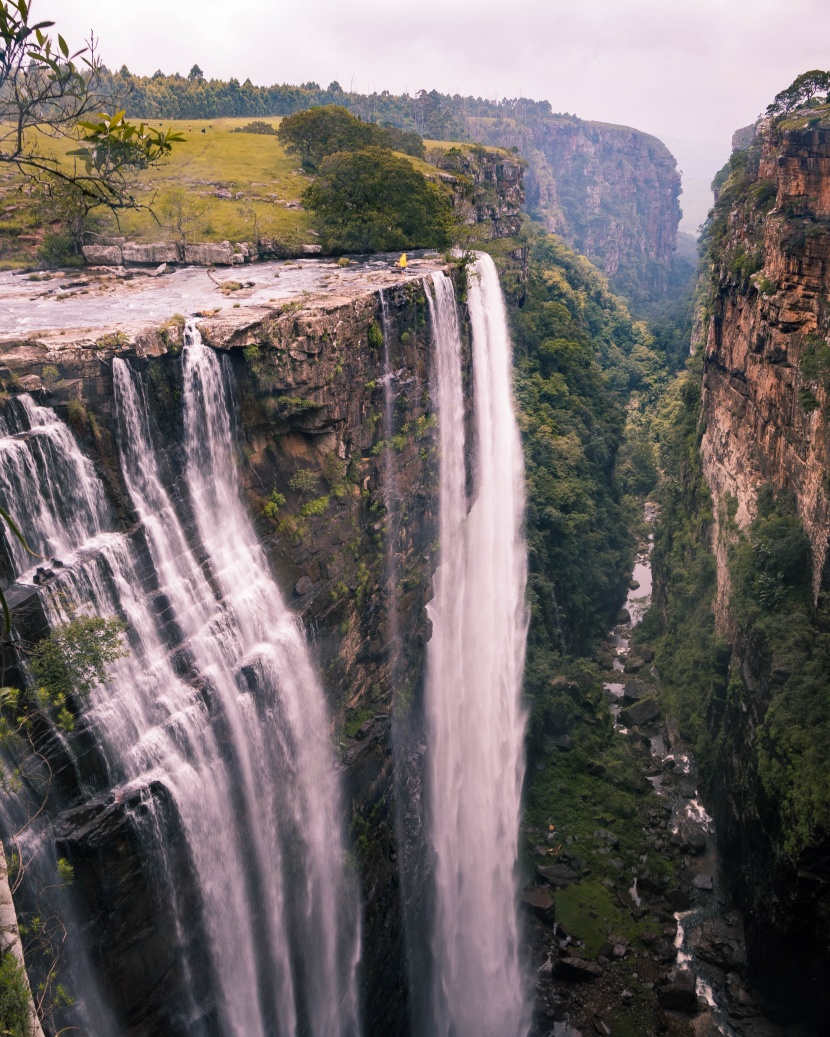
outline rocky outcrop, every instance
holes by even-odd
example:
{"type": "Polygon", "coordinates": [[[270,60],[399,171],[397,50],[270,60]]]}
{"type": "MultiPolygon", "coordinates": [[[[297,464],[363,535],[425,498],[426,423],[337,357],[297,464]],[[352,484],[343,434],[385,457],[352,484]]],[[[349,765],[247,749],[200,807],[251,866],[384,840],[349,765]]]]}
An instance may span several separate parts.
{"type": "MultiPolygon", "coordinates": [[[[799,667],[806,667],[812,650],[807,641],[784,658],[774,655],[775,637],[751,635],[736,613],[729,569],[730,550],[756,515],[759,490],[767,485],[791,495],[810,545],[812,598],[820,605],[830,580],[830,426],[828,422],[828,343],[830,339],[830,126],[825,113],[760,124],[754,136],[742,131],[730,166],[718,179],[719,197],[709,230],[711,278],[703,293],[709,320],[705,342],[701,455],[704,474],[714,500],[713,548],[717,560],[716,627],[732,648],[729,688],[711,700],[708,719],[717,736],[716,762],[709,773],[711,801],[735,885],[746,913],[749,962],[768,992],[790,1002],[814,1006],[816,1020],[828,1010],[830,878],[830,835],[819,822],[800,832],[799,850],[793,850],[793,802],[781,802],[771,791],[769,763],[763,780],[759,760],[764,754],[785,778],[798,764],[784,748],[785,724],[805,723],[808,730],[825,722],[819,701],[798,700],[800,712],[769,726],[766,714],[799,667]]],[[[811,637],[826,635],[819,609],[811,637]]],[[[772,611],[766,622],[785,622],[772,611]]]]}
{"type": "Polygon", "coordinates": [[[636,300],[663,295],[672,280],[672,261],[680,216],[680,178],[674,158],[659,139],[627,127],[587,122],[570,116],[536,114],[521,120],[510,118],[478,118],[469,120],[473,138],[505,148],[515,147],[527,163],[527,209],[604,271],[618,290],[636,300]]]}
{"type": "Polygon", "coordinates": [[[517,235],[523,222],[521,211],[525,201],[524,175],[526,164],[514,154],[500,149],[471,145],[454,145],[450,147],[435,147],[428,152],[427,158],[434,165],[450,174],[450,182],[455,190],[455,206],[465,224],[483,226],[489,238],[502,238],[517,235]]]}
{"type": "MultiPolygon", "coordinates": [[[[437,463],[430,396],[431,340],[424,280],[410,278],[384,290],[394,418],[392,428],[383,427],[383,339],[380,297],[370,288],[349,298],[323,296],[303,303],[227,309],[199,321],[204,342],[226,353],[234,374],[242,478],[266,554],[286,597],[312,631],[329,699],[364,896],[362,984],[366,1034],[407,1033],[407,979],[404,958],[398,840],[405,823],[392,812],[396,779],[406,786],[408,836],[418,829],[423,756],[418,721],[425,646],[431,634],[426,611],[437,554],[437,463]],[[390,718],[393,712],[409,720],[397,731],[404,774],[395,777],[390,718]],[[316,509],[303,508],[311,491],[298,490],[291,477],[302,469],[315,484],[316,509]],[[390,513],[385,492],[390,472],[404,506],[390,513]],[[391,556],[396,574],[394,609],[389,599],[388,564],[391,556]]],[[[75,868],[74,900],[85,927],[89,958],[105,996],[121,1008],[123,1030],[138,1036],[179,1032],[188,1007],[176,1001],[181,960],[170,937],[170,918],[154,884],[153,863],[142,858],[136,830],[145,815],[164,828],[166,844],[181,851],[177,870],[187,911],[197,918],[200,906],[174,810],[161,785],[119,800],[109,789],[103,762],[90,745],[81,776],[60,767],[60,790],[53,793],[57,849],[75,868]]],[[[115,354],[128,359],[144,380],[153,430],[173,499],[182,440],[180,407],[182,323],[174,320],[161,327],[97,338],[50,335],[1,344],[4,383],[13,395],[27,387],[68,421],[102,477],[125,530],[133,527],[134,517],[118,463],[110,362],[115,354]]],[[[43,627],[31,593],[25,601],[13,599],[18,625],[32,641],[43,627]]],[[[209,969],[198,941],[186,954],[204,980],[204,1030],[211,1033],[209,969]]]]}

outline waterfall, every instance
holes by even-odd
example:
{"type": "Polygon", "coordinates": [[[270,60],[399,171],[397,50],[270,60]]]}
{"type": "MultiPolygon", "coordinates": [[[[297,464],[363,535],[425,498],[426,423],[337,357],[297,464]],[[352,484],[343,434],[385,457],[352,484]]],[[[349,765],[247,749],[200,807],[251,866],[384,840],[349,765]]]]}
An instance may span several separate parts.
{"type": "MultiPolygon", "coordinates": [[[[23,528],[33,547],[60,555],[64,564],[39,592],[52,625],[79,611],[118,616],[125,622],[130,650],[86,703],[81,725],[93,736],[116,804],[138,793],[142,809],[129,811],[140,844],[143,866],[155,876],[156,918],[167,922],[166,937],[177,945],[181,984],[175,1032],[236,1037],[358,1037],[356,977],[360,946],[356,885],[345,864],[341,825],[343,813],[322,689],[297,620],[283,602],[241,500],[228,394],[220,363],[190,325],[183,355],[184,494],[173,500],[162,479],[141,380],[123,359],[112,361],[122,474],[140,525],[130,536],[117,531],[99,479],[55,414],[22,398],[23,426],[0,439],[0,486],[16,513],[25,508],[23,528]],[[197,888],[187,893],[187,877],[176,872],[167,814],[173,814],[197,888]],[[207,972],[194,965],[196,946],[204,948],[207,972]],[[157,790],[173,805],[166,811],[157,790]]],[[[73,974],[83,1030],[93,1037],[114,1037],[122,1028],[91,1007],[97,996],[78,969],[73,974]]],[[[16,574],[24,568],[11,547],[16,574]]]]}
{"type": "Polygon", "coordinates": [[[465,462],[465,430],[460,338],[452,283],[442,274],[433,274],[435,294],[430,303],[434,335],[440,447],[440,561],[429,611],[434,633],[428,645],[425,705],[428,735],[427,837],[434,860],[430,1037],[524,1037],[530,1024],[519,954],[516,874],[525,715],[519,702],[527,625],[525,604],[526,550],[521,531],[524,504],[522,451],[512,402],[510,341],[498,277],[492,259],[481,254],[472,268],[467,296],[472,327],[475,459],[471,506],[468,510],[465,462]]]}

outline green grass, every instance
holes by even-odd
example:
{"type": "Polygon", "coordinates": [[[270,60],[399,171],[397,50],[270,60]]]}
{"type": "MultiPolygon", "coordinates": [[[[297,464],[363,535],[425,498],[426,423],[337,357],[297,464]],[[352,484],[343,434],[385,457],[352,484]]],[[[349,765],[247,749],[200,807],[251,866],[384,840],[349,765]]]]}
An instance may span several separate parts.
{"type": "Polygon", "coordinates": [[[555,893],[556,919],[571,937],[584,941],[584,953],[594,959],[606,941],[609,933],[630,940],[634,949],[643,950],[645,946],[640,938],[644,934],[655,937],[659,935],[659,926],[651,920],[635,921],[629,911],[619,907],[611,891],[599,881],[592,878],[583,880],[555,893]]]}
{"type": "MultiPolygon", "coordinates": [[[[314,242],[309,214],[300,209],[287,207],[284,203],[297,203],[310,181],[299,169],[299,161],[288,155],[273,136],[231,132],[249,122],[250,118],[205,120],[173,120],[162,123],[184,134],[186,141],[176,146],[170,160],[137,176],[136,198],[143,204],[154,207],[159,217],[166,192],[183,187],[191,199],[207,210],[200,223],[189,234],[189,241],[251,241],[258,237],[273,238],[291,247],[314,242]],[[214,197],[219,189],[243,196],[226,199],[214,197]]],[[[0,180],[0,270],[18,267],[33,263],[37,242],[20,240],[20,235],[36,236],[41,228],[31,199],[20,191],[25,182],[21,176],[8,174],[0,180]]],[[[177,241],[176,229],[159,224],[150,211],[125,211],[117,220],[110,213],[102,216],[96,229],[100,234],[123,236],[134,242],[177,241]]],[[[62,157],[72,148],[70,143],[43,142],[42,152],[62,157]]],[[[266,120],[276,127],[280,119],[266,120]]]]}

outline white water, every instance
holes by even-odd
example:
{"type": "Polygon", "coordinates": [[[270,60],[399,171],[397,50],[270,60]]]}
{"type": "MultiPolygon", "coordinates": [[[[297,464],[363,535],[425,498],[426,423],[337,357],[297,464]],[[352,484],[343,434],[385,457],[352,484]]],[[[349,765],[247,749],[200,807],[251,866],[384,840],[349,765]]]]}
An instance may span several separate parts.
{"type": "Polygon", "coordinates": [[[427,836],[434,858],[434,903],[431,1037],[524,1037],[530,1024],[519,954],[516,871],[525,716],[519,702],[526,633],[526,549],[521,533],[524,500],[522,451],[512,402],[511,349],[499,282],[492,260],[481,255],[471,271],[468,295],[473,335],[475,466],[472,505],[468,513],[460,339],[452,284],[441,274],[433,274],[435,297],[430,301],[435,341],[440,448],[440,564],[434,580],[435,596],[429,607],[434,632],[427,651],[426,713],[429,738],[427,804],[427,836]]]}
{"type": "MultiPolygon", "coordinates": [[[[356,886],[346,871],[340,828],[342,809],[330,747],[324,698],[299,625],[282,601],[240,499],[227,394],[218,360],[192,332],[183,354],[186,505],[174,503],[163,486],[140,381],[122,359],[113,362],[123,474],[141,525],[134,539],[115,532],[99,480],[53,412],[24,403],[32,429],[0,440],[0,488],[13,490],[28,478],[22,497],[4,499],[26,505],[25,531],[37,550],[61,551],[66,566],[40,592],[52,623],[65,619],[70,609],[120,616],[126,623],[131,654],[116,664],[108,684],[92,693],[83,720],[98,741],[116,801],[139,789],[146,809],[133,817],[147,864],[158,877],[158,909],[180,953],[184,986],[178,1024],[184,1032],[203,1032],[205,1012],[215,1012],[221,1037],[294,1037],[355,1037],[359,1033],[356,986],[359,945],[356,886]],[[170,833],[150,784],[166,788],[191,861],[202,907],[196,918],[183,912],[178,884],[184,880],[168,863],[170,833]],[[211,975],[194,978],[188,952],[194,942],[205,946],[211,975]],[[198,993],[210,988],[209,1004],[198,993]]],[[[97,1001],[89,976],[75,970],[83,1030],[94,1037],[113,1037],[121,1029],[99,1011],[82,1011],[97,1001]]]]}

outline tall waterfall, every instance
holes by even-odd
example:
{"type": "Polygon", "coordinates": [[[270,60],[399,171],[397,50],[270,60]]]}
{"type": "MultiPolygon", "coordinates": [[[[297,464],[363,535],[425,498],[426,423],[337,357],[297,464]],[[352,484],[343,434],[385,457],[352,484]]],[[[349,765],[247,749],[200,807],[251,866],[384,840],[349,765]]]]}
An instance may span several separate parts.
{"type": "MultiPolygon", "coordinates": [[[[183,989],[176,1032],[234,1037],[358,1037],[356,975],[360,946],[356,886],[346,870],[341,832],[342,807],[330,744],[324,697],[299,624],[283,602],[240,498],[227,387],[219,361],[190,327],[184,353],[184,495],[173,501],[162,480],[141,380],[123,359],[114,359],[113,370],[123,477],[141,524],[137,535],[117,533],[101,483],[69,432],[50,410],[22,401],[21,426],[0,439],[0,487],[24,514],[23,529],[33,546],[62,556],[65,566],[39,591],[51,624],[65,620],[73,610],[119,616],[125,621],[130,653],[113,667],[108,683],[91,693],[82,722],[95,738],[116,803],[139,790],[144,808],[133,816],[144,863],[155,874],[159,908],[180,956],[183,989]],[[173,805],[198,890],[186,900],[154,789],[161,787],[173,805]],[[200,976],[190,962],[194,945],[206,946],[209,974],[200,976]]],[[[122,1028],[99,1009],[82,1011],[96,1001],[80,980],[81,1027],[92,1037],[116,1037],[122,1028]]],[[[14,556],[18,575],[30,561],[14,556]]]]}
{"type": "Polygon", "coordinates": [[[473,335],[474,445],[475,462],[471,506],[468,511],[461,348],[452,283],[441,274],[433,274],[435,297],[430,301],[434,333],[440,446],[440,564],[435,577],[435,596],[429,607],[434,632],[427,651],[426,717],[429,737],[427,807],[427,836],[434,858],[432,945],[433,963],[430,1035],[437,1037],[524,1037],[530,1024],[519,957],[516,870],[525,718],[520,702],[526,631],[526,550],[521,531],[524,499],[522,450],[512,403],[510,342],[498,275],[490,258],[481,254],[471,271],[468,296],[473,335]]]}

